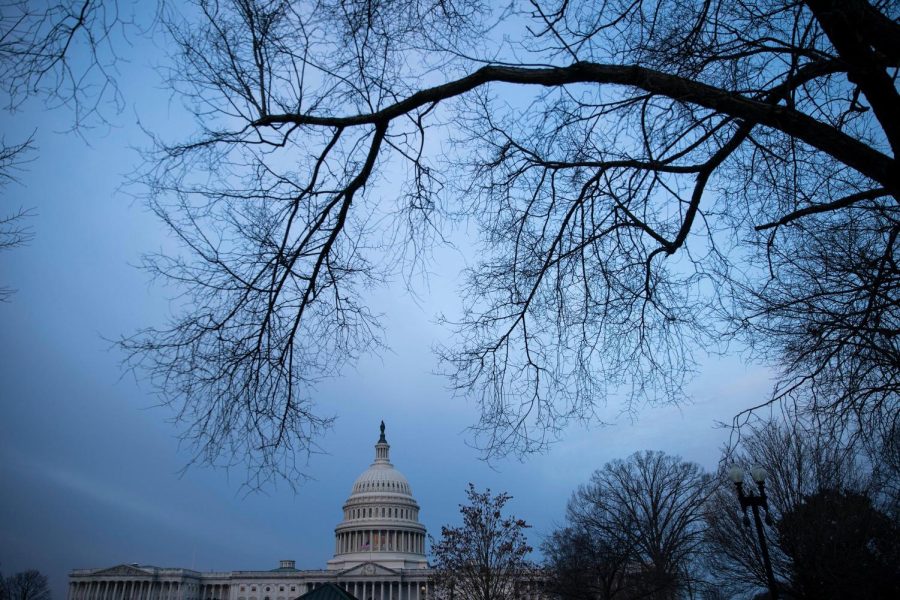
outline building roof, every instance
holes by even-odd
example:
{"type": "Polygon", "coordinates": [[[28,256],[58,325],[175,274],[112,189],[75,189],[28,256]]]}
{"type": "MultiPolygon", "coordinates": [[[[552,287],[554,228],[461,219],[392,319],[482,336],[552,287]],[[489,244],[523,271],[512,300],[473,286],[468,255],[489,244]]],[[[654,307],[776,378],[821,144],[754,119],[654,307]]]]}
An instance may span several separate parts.
{"type": "Polygon", "coordinates": [[[357,600],[357,598],[336,584],[328,582],[298,597],[296,600],[357,600]]]}

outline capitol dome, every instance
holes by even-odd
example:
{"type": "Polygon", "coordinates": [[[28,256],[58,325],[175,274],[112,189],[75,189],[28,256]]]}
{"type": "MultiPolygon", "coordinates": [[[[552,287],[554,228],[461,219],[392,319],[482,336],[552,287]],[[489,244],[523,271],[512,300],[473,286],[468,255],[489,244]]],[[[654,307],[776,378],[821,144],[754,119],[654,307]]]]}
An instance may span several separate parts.
{"type": "Polygon", "coordinates": [[[349,497],[343,506],[343,520],[335,529],[335,557],[328,562],[328,568],[344,570],[365,563],[375,563],[390,568],[427,568],[425,553],[425,528],[419,521],[419,506],[413,497],[408,479],[390,463],[389,453],[390,447],[385,438],[385,427],[382,421],[380,438],[375,446],[375,461],[355,480],[349,497]]]}
{"type": "Polygon", "coordinates": [[[369,493],[396,493],[412,497],[410,486],[405,476],[388,462],[380,462],[376,457],[376,462],[360,475],[354,483],[351,497],[358,494],[369,493]]]}

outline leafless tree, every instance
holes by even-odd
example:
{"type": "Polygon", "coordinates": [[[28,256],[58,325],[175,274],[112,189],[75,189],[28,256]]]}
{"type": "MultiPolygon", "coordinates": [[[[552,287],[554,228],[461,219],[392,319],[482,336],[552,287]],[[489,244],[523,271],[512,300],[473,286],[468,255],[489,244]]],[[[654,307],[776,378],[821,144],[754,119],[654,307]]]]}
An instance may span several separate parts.
{"type": "Polygon", "coordinates": [[[528,544],[525,531],[529,527],[524,520],[504,514],[504,507],[511,498],[507,493],[491,494],[490,489],[478,492],[473,485],[469,484],[466,504],[459,506],[464,523],[457,527],[441,526],[441,540],[431,544],[434,561],[436,592],[439,597],[447,599],[457,597],[472,600],[510,600],[521,597],[520,586],[528,585],[533,567],[526,558],[532,549],[528,544]]]}
{"type": "Polygon", "coordinates": [[[144,330],[123,342],[132,364],[146,369],[178,413],[201,462],[247,463],[252,471],[291,470],[296,452],[308,451],[329,418],[312,402],[314,383],[383,343],[378,320],[365,303],[369,288],[394,276],[418,273],[431,245],[453,239],[456,218],[479,225],[480,246],[463,291],[462,313],[446,319],[456,338],[438,351],[455,388],[479,402],[482,415],[473,430],[487,457],[546,448],[571,420],[591,421],[610,393],[628,410],[679,399],[700,355],[737,338],[785,370],[773,395],[838,426],[897,414],[898,312],[896,253],[900,104],[895,83],[900,54],[897,3],[825,0],[752,2],[704,0],[521,1],[499,7],[477,0],[198,1],[163,17],[176,50],[169,83],[197,114],[198,131],[186,141],[159,140],[145,176],[150,204],[182,244],[183,252],[148,259],[149,270],[178,284],[184,300],[167,326],[144,330]]]}
{"type": "MultiPolygon", "coordinates": [[[[116,67],[125,38],[119,35],[120,29],[133,24],[129,15],[120,11],[119,0],[0,0],[0,84],[2,109],[13,115],[30,99],[37,99],[50,109],[64,107],[72,113],[72,129],[83,133],[85,128],[107,121],[103,109],[110,105],[116,113],[125,106],[116,81],[116,67]]],[[[16,180],[17,171],[34,157],[36,149],[33,134],[23,141],[7,143],[5,139],[0,140],[0,187],[16,180]]],[[[31,229],[26,225],[30,210],[22,209],[9,213],[5,209],[0,214],[0,251],[23,244],[31,238],[31,229]]],[[[8,298],[13,290],[0,286],[0,301],[8,298]]],[[[40,124],[36,122],[31,124],[36,129],[40,124]]]]}
{"type": "MultiPolygon", "coordinates": [[[[28,209],[20,208],[11,212],[0,212],[0,252],[19,246],[28,242],[32,236],[32,232],[26,221],[31,213],[28,209]]],[[[33,148],[33,137],[29,137],[25,142],[9,144],[0,138],[0,190],[11,182],[16,181],[15,173],[28,159],[28,154],[33,148]]],[[[7,300],[14,291],[0,285],[0,302],[7,300]]]]}
{"type": "Polygon", "coordinates": [[[566,526],[552,533],[541,546],[546,560],[547,592],[563,600],[602,600],[625,599],[631,597],[635,583],[631,578],[634,565],[630,543],[624,532],[612,531],[608,528],[594,527],[587,523],[573,523],[573,518],[569,514],[566,526]]]}
{"type": "Polygon", "coordinates": [[[133,24],[131,15],[121,10],[118,0],[3,0],[0,7],[0,85],[5,93],[6,110],[15,111],[27,100],[36,96],[52,107],[62,105],[72,110],[75,127],[90,125],[93,118],[104,119],[100,109],[110,102],[117,111],[123,107],[123,100],[116,82],[116,69],[123,40],[117,34],[121,27],[133,24]]]}
{"type": "Polygon", "coordinates": [[[48,585],[46,576],[34,569],[20,572],[6,578],[3,588],[3,600],[51,600],[51,594],[48,585]]]}
{"type": "MultiPolygon", "coordinates": [[[[835,437],[829,430],[817,429],[801,422],[789,424],[771,421],[756,424],[744,432],[739,447],[726,455],[726,461],[746,466],[761,465],[769,472],[766,482],[770,516],[777,524],[784,514],[795,511],[807,498],[824,491],[852,492],[879,499],[886,509],[896,502],[893,478],[873,473],[873,463],[861,446],[846,438],[835,437]]],[[[722,588],[736,597],[751,597],[768,586],[754,530],[744,526],[733,486],[720,472],[720,486],[709,500],[706,509],[706,550],[711,577],[722,588]]],[[[774,529],[768,529],[769,548],[776,578],[786,590],[792,578],[792,562],[780,546],[774,529]]]]}
{"type": "Polygon", "coordinates": [[[712,489],[710,477],[697,465],[660,452],[643,451],[632,455],[626,459],[613,461],[594,472],[590,482],[575,491],[567,509],[567,524],[589,535],[592,542],[600,542],[596,547],[600,563],[591,566],[603,592],[596,598],[678,598],[695,588],[699,579],[696,572],[703,539],[703,506],[712,489]]]}

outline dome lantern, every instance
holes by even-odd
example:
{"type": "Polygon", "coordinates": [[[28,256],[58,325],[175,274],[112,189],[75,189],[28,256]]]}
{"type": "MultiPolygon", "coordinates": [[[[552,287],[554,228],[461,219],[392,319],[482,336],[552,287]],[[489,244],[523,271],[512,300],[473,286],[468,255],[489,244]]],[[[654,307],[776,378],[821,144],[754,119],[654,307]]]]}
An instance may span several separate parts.
{"type": "Polygon", "coordinates": [[[385,438],[385,425],[383,419],[380,425],[380,437],[375,447],[376,453],[375,463],[385,463],[390,464],[389,457],[389,453],[390,447],[385,438]]]}

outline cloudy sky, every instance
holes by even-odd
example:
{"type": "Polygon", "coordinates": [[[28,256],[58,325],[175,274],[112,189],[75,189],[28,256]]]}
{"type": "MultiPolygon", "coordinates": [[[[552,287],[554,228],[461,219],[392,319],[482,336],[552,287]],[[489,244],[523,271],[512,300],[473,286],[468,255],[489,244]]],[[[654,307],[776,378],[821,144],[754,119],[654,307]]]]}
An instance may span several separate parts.
{"type": "Polygon", "coordinates": [[[458,273],[467,257],[448,252],[438,255],[430,287],[413,300],[398,282],[373,292],[372,307],[385,315],[386,339],[392,349],[379,357],[369,357],[317,390],[318,409],[337,418],[335,428],[319,441],[322,452],[309,458],[309,479],[293,491],[285,484],[249,495],[241,488],[244,473],[195,468],[182,471],[189,455],[177,446],[177,431],[147,385],[121,369],[122,356],[108,340],[165,320],[173,291],[152,283],[136,266],[142,254],[167,245],[166,232],[124,183],[139,161],[136,150],[149,144],[142,127],[165,135],[191,130],[178,101],[162,88],[153,66],[161,59],[154,41],[135,36],[119,75],[126,110],[110,117],[112,126],[84,131],[82,136],[70,134],[71,113],[32,102],[14,114],[2,114],[2,130],[9,143],[34,132],[38,149],[15,183],[2,190],[0,205],[5,213],[20,207],[33,208],[31,244],[0,255],[0,284],[18,289],[8,304],[0,304],[0,569],[6,574],[32,567],[48,574],[56,600],[64,597],[67,573],[72,568],[109,566],[126,562],[216,570],[275,568],[279,559],[295,558],[301,568],[322,568],[333,550],[333,531],[354,478],[372,461],[379,421],[385,419],[394,464],[408,477],[430,533],[455,520],[466,482],[512,493],[511,511],[531,522],[534,545],[561,520],[568,495],[604,462],[643,449],[661,449],[714,468],[727,432],[714,425],[766,396],[769,384],[765,370],[744,365],[739,355],[706,361],[692,387],[693,404],[642,410],[634,421],[610,405],[605,416],[619,423],[608,428],[571,428],[549,454],[483,464],[465,429],[476,421],[474,404],[452,396],[430,349],[447,335],[436,322],[436,314],[458,309],[458,273]]]}

